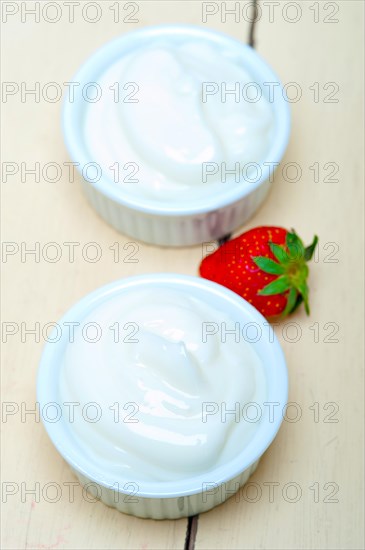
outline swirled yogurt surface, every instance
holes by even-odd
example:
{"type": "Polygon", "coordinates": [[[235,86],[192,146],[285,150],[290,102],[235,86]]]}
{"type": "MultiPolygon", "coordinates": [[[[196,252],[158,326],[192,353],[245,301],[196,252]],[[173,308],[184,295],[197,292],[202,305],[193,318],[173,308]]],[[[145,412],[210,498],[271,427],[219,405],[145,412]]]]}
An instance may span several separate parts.
{"type": "Polygon", "coordinates": [[[99,100],[87,105],[84,121],[85,142],[90,156],[101,168],[103,176],[121,189],[121,193],[158,201],[185,200],[192,201],[222,189],[223,185],[238,185],[246,173],[251,181],[257,174],[257,168],[252,166],[264,161],[273,138],[274,118],[272,107],[256,84],[249,88],[254,79],[246,70],[234,49],[217,45],[212,42],[191,38],[175,45],[172,40],[154,38],[152,42],[135,49],[123,56],[106,69],[98,79],[102,94],[99,100]]]}
{"type": "Polygon", "coordinates": [[[264,403],[266,396],[266,384],[262,364],[253,347],[241,339],[237,344],[234,337],[227,335],[226,342],[222,342],[221,331],[203,338],[203,323],[217,324],[226,323],[226,329],[233,328],[235,322],[223,312],[214,308],[204,301],[179,290],[162,288],[150,290],[134,290],[113,297],[92,311],[75,331],[74,342],[67,345],[60,381],[60,395],[62,403],[80,403],[73,408],[74,418],[69,427],[81,448],[95,466],[101,468],[116,480],[122,478],[145,481],[173,481],[207,472],[235,457],[248,444],[260,422],[248,422],[234,413],[222,415],[224,406],[226,411],[234,411],[248,403],[264,403]],[[81,333],[87,323],[96,323],[100,328],[100,338],[93,343],[87,342],[81,333]]]}

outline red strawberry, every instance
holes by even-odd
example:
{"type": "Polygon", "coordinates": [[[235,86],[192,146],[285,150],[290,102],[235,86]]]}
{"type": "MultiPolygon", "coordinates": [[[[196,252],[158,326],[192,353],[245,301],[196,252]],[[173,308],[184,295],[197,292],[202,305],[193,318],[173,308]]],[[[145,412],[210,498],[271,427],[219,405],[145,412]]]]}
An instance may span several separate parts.
{"type": "Polygon", "coordinates": [[[303,300],[307,314],[309,314],[307,278],[309,270],[306,262],[310,260],[319,239],[316,235],[311,245],[305,248],[301,240],[292,229],[291,233],[284,228],[267,226],[254,228],[246,232],[234,239],[226,242],[212,254],[203,259],[200,266],[200,276],[221,284],[234,291],[253,305],[268,319],[279,316],[284,316],[294,311],[303,300]]]}

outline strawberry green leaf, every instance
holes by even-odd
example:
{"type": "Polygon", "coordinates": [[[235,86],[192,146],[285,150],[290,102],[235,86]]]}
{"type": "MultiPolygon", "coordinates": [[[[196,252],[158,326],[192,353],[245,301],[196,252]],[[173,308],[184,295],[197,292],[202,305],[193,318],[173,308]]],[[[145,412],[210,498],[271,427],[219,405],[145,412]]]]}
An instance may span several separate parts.
{"type": "Polygon", "coordinates": [[[301,294],[297,294],[297,296],[295,304],[292,309],[291,312],[292,313],[298,308],[303,301],[303,298],[301,294]]]}
{"type": "Polygon", "coordinates": [[[316,234],[315,236],[312,243],[312,244],[305,248],[304,257],[305,261],[307,261],[311,260],[312,257],[315,249],[318,242],[318,237],[316,234]]]}
{"type": "Polygon", "coordinates": [[[285,267],[269,258],[267,258],[263,256],[260,256],[256,257],[252,257],[252,259],[257,266],[263,271],[270,274],[276,274],[280,275],[284,273],[285,273],[285,267]]]}
{"type": "Polygon", "coordinates": [[[300,260],[304,258],[305,250],[302,242],[300,238],[296,234],[293,229],[292,232],[288,232],[286,236],[286,244],[289,254],[291,261],[300,260]]]}
{"type": "Polygon", "coordinates": [[[269,246],[276,259],[277,259],[279,263],[283,264],[287,264],[289,261],[289,257],[287,252],[283,247],[272,242],[268,242],[269,246]]]}
{"type": "Polygon", "coordinates": [[[300,281],[297,285],[297,288],[303,299],[305,310],[308,315],[309,315],[310,311],[309,307],[308,298],[309,291],[308,286],[305,279],[304,281],[300,281]]]}
{"type": "Polygon", "coordinates": [[[287,303],[285,308],[282,314],[282,317],[284,317],[293,311],[296,305],[298,294],[297,290],[293,287],[292,287],[289,292],[288,294],[287,303]]]}
{"type": "Polygon", "coordinates": [[[270,283],[258,292],[259,295],[271,295],[280,294],[284,292],[290,288],[292,286],[288,276],[285,275],[278,278],[270,283]]]}

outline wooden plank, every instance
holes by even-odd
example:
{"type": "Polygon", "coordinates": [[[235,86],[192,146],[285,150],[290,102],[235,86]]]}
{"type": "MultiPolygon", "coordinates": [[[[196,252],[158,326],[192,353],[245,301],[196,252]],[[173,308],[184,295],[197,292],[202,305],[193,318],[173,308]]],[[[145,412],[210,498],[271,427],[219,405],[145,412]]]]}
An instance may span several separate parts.
{"type": "Polygon", "coordinates": [[[287,182],[279,168],[270,198],[249,225],[272,223],[295,228],[309,242],[315,231],[320,236],[319,259],[311,266],[311,315],[308,319],[300,312],[291,319],[299,324],[302,335],[298,342],[287,341],[295,339],[295,329],[283,324],[276,328],[287,358],[290,376],[290,400],[297,403],[303,416],[297,423],[284,422],[278,437],[265,455],[252,480],[255,485],[239,493],[238,502],[232,497],[225,505],[199,517],[196,549],[255,548],[281,549],[298,548],[361,548],[363,544],[363,510],[361,486],[363,426],[362,369],[363,348],[362,269],[362,251],[363,141],[362,123],[363,115],[361,77],[362,73],[363,5],[360,1],[330,3],[339,7],[338,24],[324,23],[323,3],[319,3],[320,23],[313,23],[312,2],[296,2],[302,8],[302,18],[296,23],[287,23],[281,14],[286,2],[281,2],[273,24],[263,15],[256,29],[257,49],[276,70],[284,83],[296,82],[302,90],[302,100],[292,104],[293,132],[284,163],[295,162],[302,168],[302,178],[296,183],[287,182]],[[339,164],[338,183],[323,180],[330,172],[323,169],[328,161],[339,164]],[[324,99],[334,88],[323,89],[328,81],[339,85],[338,103],[325,103],[324,99]],[[321,168],[320,181],[316,184],[311,168],[316,162],[321,168]],[[320,98],[316,104],[311,86],[319,82],[320,98]],[[296,486],[289,484],[297,484],[301,497],[294,503],[296,486]],[[331,338],[330,334],[337,324],[340,331],[331,338]],[[256,491],[263,493],[256,503],[256,491]],[[319,329],[318,344],[314,331],[319,329]],[[325,417],[338,409],[333,417],[325,417]]]}
{"type": "MultiPolygon", "coordinates": [[[[262,498],[253,504],[254,488],[199,518],[196,548],[361,548],[360,449],[363,404],[361,397],[362,314],[359,263],[361,220],[362,131],[359,127],[362,113],[360,88],[362,2],[333,2],[341,8],[336,16],[319,4],[319,23],[313,23],[312,2],[298,2],[304,15],[296,24],[284,21],[281,2],[273,24],[268,19],[267,6],[257,27],[257,50],[272,64],[284,82],[298,82],[303,90],[303,98],[293,106],[293,136],[284,162],[297,162],[303,169],[302,180],[289,184],[279,172],[268,201],[247,227],[267,222],[293,227],[308,241],[315,230],[321,238],[319,261],[313,265],[311,279],[312,316],[307,320],[301,313],[292,318],[301,326],[302,338],[298,343],[287,342],[293,334],[277,327],[290,368],[291,399],[300,405],[303,417],[296,423],[285,422],[277,439],[266,455],[252,480],[262,491],[262,498]],[[333,81],[340,85],[339,104],[323,103],[323,85],[333,81]],[[323,166],[330,161],[340,165],[339,183],[323,182],[331,171],[323,166]],[[339,404],[338,423],[324,422],[328,402],[339,404]],[[293,497],[292,488],[283,489],[287,483],[298,483],[303,495],[297,503],[286,502],[293,497]],[[325,343],[332,329],[323,325],[337,322],[339,343],[325,343]],[[325,503],[331,492],[330,482],[339,484],[338,503],[325,503]],[[321,100],[316,104],[308,87],[319,81],[321,100]],[[320,167],[320,182],[314,183],[311,167],[317,161],[320,167]],[[314,343],[313,323],[318,323],[320,342],[314,343]],[[313,422],[315,410],[308,408],[319,402],[319,422],[313,422]],[[323,23],[323,16],[340,19],[338,24],[323,23]],[[270,502],[269,484],[275,482],[274,502],[270,502]],[[339,250],[324,247],[334,241],[339,250]],[[316,487],[318,482],[319,502],[314,502],[316,487]]],[[[65,172],[58,183],[36,182],[29,176],[24,184],[17,176],[3,186],[3,241],[25,242],[29,249],[38,241],[42,250],[49,241],[61,244],[62,258],[56,263],[47,262],[42,254],[38,264],[31,255],[22,263],[20,252],[3,264],[3,321],[45,324],[56,319],[82,295],[105,283],[130,274],[164,270],[195,274],[202,254],[199,246],[180,250],[160,249],[137,242],[136,263],[129,263],[123,246],[132,240],[120,235],[98,218],[86,202],[77,182],[68,182],[65,172]],[[89,242],[98,242],[103,256],[97,263],[88,262],[81,252],[89,242]],[[66,242],[79,242],[73,263],[69,261],[66,242]],[[120,243],[121,258],[116,263],[111,245],[120,243]]],[[[2,481],[14,483],[14,492],[3,505],[2,548],[183,548],[187,521],[157,522],[127,517],[98,503],[88,503],[76,486],[74,503],[69,502],[67,483],[75,480],[50,443],[41,425],[28,415],[23,423],[19,412],[3,423],[2,481]],[[58,483],[62,490],[60,501],[51,504],[41,495],[39,504],[31,495],[22,495],[22,481],[28,489],[39,483],[40,491],[49,483],[58,483]]],[[[76,18],[74,23],[33,23],[30,16],[24,24],[15,16],[3,27],[3,81],[26,82],[68,82],[81,62],[102,43],[132,28],[160,22],[187,22],[201,24],[201,2],[141,2],[138,25],[116,24],[106,15],[95,25],[76,18]]],[[[4,130],[3,161],[39,163],[68,161],[59,127],[60,103],[20,101],[15,96],[2,105],[4,130]]],[[[3,348],[2,399],[32,408],[35,401],[35,375],[44,341],[37,342],[29,335],[23,344],[18,333],[3,348]]],[[[206,23],[245,41],[248,21],[229,19],[223,24],[219,13],[206,23]]],[[[110,15],[113,2],[102,2],[105,13],[110,15]]],[[[294,18],[290,7],[285,17],[294,18]]]]}
{"type": "MultiPolygon", "coordinates": [[[[138,243],[127,249],[122,248],[132,240],[119,234],[100,219],[86,202],[78,181],[70,182],[64,169],[58,183],[35,182],[30,175],[23,184],[19,174],[3,187],[4,208],[2,214],[3,240],[24,244],[30,250],[38,241],[41,250],[39,263],[30,255],[22,262],[20,254],[8,259],[3,271],[3,285],[2,320],[30,326],[37,322],[43,327],[45,323],[56,320],[77,300],[100,285],[128,275],[162,270],[194,273],[200,259],[200,247],[180,251],[156,248],[138,243]],[[62,253],[60,261],[53,263],[47,262],[47,245],[51,242],[59,243],[62,253]],[[91,263],[86,260],[87,245],[95,241],[103,254],[99,262],[91,263]],[[65,242],[81,243],[75,249],[75,261],[71,263],[65,242]],[[119,261],[115,259],[116,248],[110,249],[117,241],[120,252],[119,261]]],[[[20,412],[3,423],[2,478],[6,490],[18,493],[8,496],[3,505],[2,547],[11,549],[28,548],[132,548],[180,548],[184,546],[187,520],[158,522],[133,518],[119,513],[99,503],[89,503],[83,497],[80,487],[75,487],[75,502],[69,503],[69,484],[76,480],[51,444],[41,425],[29,415],[22,424],[20,412]],[[51,504],[42,493],[47,483],[58,484],[61,491],[60,501],[51,504]],[[38,498],[24,493],[33,487],[39,487],[41,502],[34,502],[38,498]]],[[[100,45],[118,35],[136,27],[170,21],[193,22],[196,6],[185,13],[183,2],[140,4],[139,24],[113,23],[110,7],[116,2],[102,2],[103,16],[99,23],[91,24],[79,18],[75,10],[75,23],[66,23],[64,6],[60,22],[52,25],[42,20],[37,24],[30,14],[22,24],[20,12],[3,25],[3,59],[2,76],[4,81],[26,84],[29,90],[34,82],[45,84],[52,81],[61,84],[70,81],[79,65],[100,45]]],[[[38,104],[29,97],[23,104],[18,95],[2,105],[4,130],[6,135],[2,153],[3,161],[27,164],[57,162],[62,168],[69,159],[65,150],[60,129],[60,102],[52,103],[42,100],[38,104]]],[[[37,342],[29,335],[23,344],[19,334],[3,346],[2,395],[5,401],[32,408],[35,401],[35,376],[44,341],[37,342]]]]}

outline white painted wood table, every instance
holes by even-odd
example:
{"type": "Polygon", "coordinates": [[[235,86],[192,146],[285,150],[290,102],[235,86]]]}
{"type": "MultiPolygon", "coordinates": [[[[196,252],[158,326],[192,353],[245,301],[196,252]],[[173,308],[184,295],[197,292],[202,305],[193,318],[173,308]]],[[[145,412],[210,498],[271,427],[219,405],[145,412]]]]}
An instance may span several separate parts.
{"type": "MultiPolygon", "coordinates": [[[[197,549],[266,548],[354,549],[363,547],[363,287],[363,127],[363,1],[314,2],[261,2],[255,33],[256,47],[289,86],[293,124],[290,144],[268,200],[245,228],[271,223],[295,228],[308,243],[316,231],[320,238],[319,252],[311,269],[311,317],[298,312],[293,318],[302,333],[298,342],[284,322],[276,328],[287,358],[290,376],[290,401],[297,403],[301,416],[296,423],[285,421],[278,436],[264,457],[249,486],[225,504],[199,518],[189,543],[197,549]],[[301,171],[296,182],[295,170],[301,171]]],[[[211,15],[202,22],[203,2],[147,1],[119,2],[119,22],[116,2],[80,3],[74,5],[74,22],[70,23],[71,3],[53,2],[45,9],[42,1],[39,23],[30,12],[35,2],[2,2],[2,79],[13,91],[2,100],[2,160],[19,168],[2,183],[2,240],[14,244],[14,254],[2,259],[2,322],[31,325],[56,321],[76,300],[100,285],[133,274],[167,270],[196,275],[202,252],[200,246],[183,249],[162,249],[138,243],[137,263],[114,262],[110,247],[117,241],[122,246],[132,239],[119,234],[95,215],[82,194],[78,180],[70,182],[65,172],[57,183],[22,175],[22,166],[55,162],[62,166],[68,160],[60,129],[60,101],[50,102],[42,95],[44,84],[69,82],[78,66],[93,50],[115,36],[138,27],[166,22],[188,22],[215,28],[248,42],[248,2],[239,2],[239,14],[222,16],[236,3],[210,2],[211,15]],[[56,264],[28,254],[24,260],[20,251],[54,243],[80,242],[74,263],[64,254],[56,264]],[[103,254],[97,263],[86,262],[80,251],[86,243],[97,241],[103,254]],[[38,85],[42,89],[39,103],[29,93],[22,102],[22,93],[38,85]],[[102,13],[98,22],[89,22],[97,18],[95,3],[102,13]],[[122,23],[127,15],[139,22],[122,23]]],[[[2,399],[15,413],[2,418],[2,549],[171,549],[184,547],[188,520],[154,522],[126,516],[99,503],[90,503],[82,497],[81,487],[75,487],[74,502],[70,502],[68,484],[76,480],[50,442],[41,424],[24,410],[34,408],[36,371],[43,345],[30,334],[22,339],[20,330],[2,345],[2,399]],[[47,494],[47,483],[57,483],[62,490],[58,501],[51,503],[54,493],[47,494]]]]}

